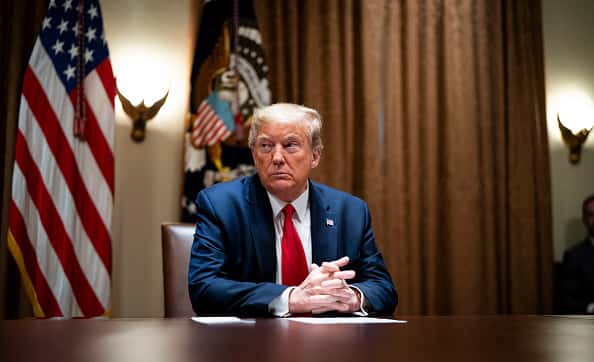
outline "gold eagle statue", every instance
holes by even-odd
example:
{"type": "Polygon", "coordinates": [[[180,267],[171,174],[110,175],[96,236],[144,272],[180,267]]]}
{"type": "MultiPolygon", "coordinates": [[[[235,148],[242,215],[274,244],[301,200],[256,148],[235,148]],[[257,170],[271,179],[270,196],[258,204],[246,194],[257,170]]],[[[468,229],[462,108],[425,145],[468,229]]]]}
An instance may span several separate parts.
{"type": "Polygon", "coordinates": [[[560,120],[559,114],[557,114],[557,119],[559,128],[561,132],[562,138],[565,143],[570,149],[569,161],[573,164],[577,164],[580,160],[581,148],[582,145],[586,140],[592,128],[588,129],[584,128],[574,134],[571,130],[563,125],[560,120]]]}
{"type": "Polygon", "coordinates": [[[146,122],[154,118],[167,99],[169,91],[169,89],[163,97],[150,106],[145,105],[143,99],[138,105],[134,106],[118,89],[117,93],[124,111],[133,121],[133,126],[131,132],[131,138],[136,142],[142,142],[145,137],[146,122]]]}

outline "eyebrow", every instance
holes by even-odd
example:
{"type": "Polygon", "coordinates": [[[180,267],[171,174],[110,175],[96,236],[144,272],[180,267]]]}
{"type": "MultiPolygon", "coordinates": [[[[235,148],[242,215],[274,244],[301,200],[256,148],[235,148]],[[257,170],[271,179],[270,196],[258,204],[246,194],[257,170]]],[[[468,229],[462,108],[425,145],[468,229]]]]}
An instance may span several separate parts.
{"type": "MultiPolygon", "coordinates": [[[[282,142],[292,140],[300,140],[300,136],[296,134],[292,133],[279,141],[282,142]]],[[[272,138],[266,135],[260,135],[255,139],[260,140],[272,140],[272,138]]]]}

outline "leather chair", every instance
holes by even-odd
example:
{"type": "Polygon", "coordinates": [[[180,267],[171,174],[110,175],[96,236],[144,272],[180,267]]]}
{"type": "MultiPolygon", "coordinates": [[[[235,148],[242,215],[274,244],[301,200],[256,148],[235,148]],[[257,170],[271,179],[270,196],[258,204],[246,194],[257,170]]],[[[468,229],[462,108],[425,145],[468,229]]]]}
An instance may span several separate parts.
{"type": "Polygon", "coordinates": [[[165,223],[161,225],[162,239],[163,270],[164,286],[164,295],[165,317],[189,317],[194,315],[189,297],[187,276],[192,242],[195,228],[195,224],[173,223],[165,223]]]}

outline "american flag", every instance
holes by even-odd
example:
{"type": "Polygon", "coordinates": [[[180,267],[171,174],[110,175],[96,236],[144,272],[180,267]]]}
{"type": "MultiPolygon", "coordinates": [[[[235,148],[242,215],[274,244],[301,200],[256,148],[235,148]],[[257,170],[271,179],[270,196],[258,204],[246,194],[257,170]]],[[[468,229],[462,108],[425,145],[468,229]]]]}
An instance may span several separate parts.
{"type": "Polygon", "coordinates": [[[233,121],[233,117],[231,113],[227,111],[228,115],[224,116],[227,120],[221,118],[220,113],[226,114],[223,107],[216,106],[221,102],[217,97],[214,92],[202,102],[193,121],[192,130],[192,141],[195,147],[200,147],[211,146],[226,139],[230,136],[234,126],[233,121]]]}
{"type": "Polygon", "coordinates": [[[111,243],[111,223],[114,187],[114,100],[116,88],[108,53],[98,0],[51,0],[26,70],[23,83],[17,135],[11,200],[9,214],[9,247],[19,267],[25,289],[31,300],[35,317],[92,317],[109,315],[110,305],[111,243]]]}

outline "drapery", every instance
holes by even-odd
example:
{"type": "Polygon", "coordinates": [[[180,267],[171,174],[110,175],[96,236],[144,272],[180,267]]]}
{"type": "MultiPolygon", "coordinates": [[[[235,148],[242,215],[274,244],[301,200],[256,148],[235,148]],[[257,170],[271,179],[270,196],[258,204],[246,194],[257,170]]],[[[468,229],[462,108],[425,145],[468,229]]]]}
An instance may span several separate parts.
{"type": "Polygon", "coordinates": [[[302,103],[318,109],[324,118],[324,154],[313,178],[362,197],[371,207],[376,237],[401,295],[398,314],[450,314],[541,313],[551,310],[551,267],[552,263],[550,181],[546,131],[541,10],[539,1],[388,1],[265,1],[255,2],[271,70],[271,87],[275,100],[302,103]]]}

